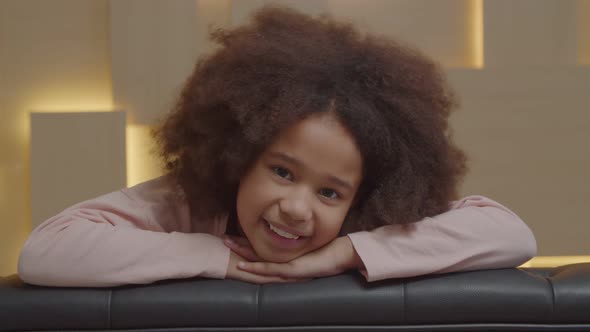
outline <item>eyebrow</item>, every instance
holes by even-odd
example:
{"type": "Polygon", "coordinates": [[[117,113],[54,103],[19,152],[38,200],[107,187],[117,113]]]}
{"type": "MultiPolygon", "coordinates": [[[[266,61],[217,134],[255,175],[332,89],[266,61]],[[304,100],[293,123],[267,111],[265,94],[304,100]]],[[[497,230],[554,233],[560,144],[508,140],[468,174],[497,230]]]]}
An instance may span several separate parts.
{"type": "MultiPolygon", "coordinates": [[[[297,166],[306,168],[305,164],[301,161],[295,158],[284,153],[272,151],[268,153],[271,156],[282,160],[289,163],[294,164],[297,166]]],[[[344,187],[350,190],[353,190],[353,186],[349,182],[342,179],[338,177],[332,175],[328,175],[329,181],[334,183],[342,187],[344,187]]]]}

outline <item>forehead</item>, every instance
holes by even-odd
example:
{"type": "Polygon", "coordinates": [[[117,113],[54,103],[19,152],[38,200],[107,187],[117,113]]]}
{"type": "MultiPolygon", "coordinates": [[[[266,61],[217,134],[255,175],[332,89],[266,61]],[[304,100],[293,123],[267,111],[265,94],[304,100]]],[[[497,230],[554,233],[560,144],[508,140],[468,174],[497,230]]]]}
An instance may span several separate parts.
{"type": "Polygon", "coordinates": [[[282,132],[268,149],[269,152],[283,152],[298,160],[313,171],[338,176],[345,176],[354,182],[360,181],[362,170],[362,157],[353,137],[349,132],[331,112],[325,112],[310,116],[294,124],[282,132]]]}

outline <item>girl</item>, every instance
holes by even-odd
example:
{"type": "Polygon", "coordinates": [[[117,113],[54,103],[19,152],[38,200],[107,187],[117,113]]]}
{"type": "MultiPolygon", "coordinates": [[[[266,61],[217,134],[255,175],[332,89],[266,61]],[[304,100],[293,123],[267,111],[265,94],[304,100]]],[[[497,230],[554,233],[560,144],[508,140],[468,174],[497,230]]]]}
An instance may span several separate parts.
{"type": "Polygon", "coordinates": [[[228,278],[257,283],[298,281],[357,269],[370,281],[445,272],[518,266],[536,254],[536,242],[529,228],[509,209],[485,197],[471,196],[457,200],[457,187],[466,170],[464,154],[452,143],[447,126],[448,113],[457,106],[439,68],[417,52],[381,38],[361,35],[351,26],[325,17],[313,18],[286,8],[264,7],[248,25],[211,34],[221,48],[198,62],[174,109],[155,133],[168,171],[166,176],[74,205],[35,228],[21,251],[18,268],[21,278],[28,283],[52,286],[109,286],[150,283],[162,279],[194,277],[228,278]]]}

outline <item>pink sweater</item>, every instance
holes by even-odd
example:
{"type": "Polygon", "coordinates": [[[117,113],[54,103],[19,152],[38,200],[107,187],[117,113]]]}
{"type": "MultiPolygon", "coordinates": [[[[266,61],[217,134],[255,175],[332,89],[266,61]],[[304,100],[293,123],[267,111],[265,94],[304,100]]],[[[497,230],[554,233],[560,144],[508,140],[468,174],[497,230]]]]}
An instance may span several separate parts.
{"type": "MultiPolygon", "coordinates": [[[[191,220],[187,203],[177,198],[165,178],[159,178],[74,205],[38,226],[25,243],[19,257],[18,273],[25,282],[39,285],[73,287],[106,287],[127,284],[147,284],[158,280],[199,276],[224,279],[228,268],[230,251],[221,240],[226,228],[226,218],[220,218],[213,223],[204,224],[191,220]]],[[[366,268],[361,272],[368,281],[465,270],[516,267],[536,255],[536,241],[531,231],[521,219],[507,208],[485,197],[470,196],[451,203],[449,211],[431,218],[426,218],[405,228],[398,225],[384,226],[369,232],[356,232],[348,235],[366,268]]]]}

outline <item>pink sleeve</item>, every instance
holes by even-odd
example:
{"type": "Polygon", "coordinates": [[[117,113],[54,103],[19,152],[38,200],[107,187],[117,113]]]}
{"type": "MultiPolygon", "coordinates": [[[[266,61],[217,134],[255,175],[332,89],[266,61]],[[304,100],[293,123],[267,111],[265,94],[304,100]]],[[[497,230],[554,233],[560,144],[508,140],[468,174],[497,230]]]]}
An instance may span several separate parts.
{"type": "Polygon", "coordinates": [[[224,279],[229,261],[229,250],[218,236],[204,233],[190,233],[190,219],[187,205],[183,202],[174,205],[169,198],[170,192],[161,188],[162,178],[147,182],[136,187],[115,192],[78,204],[49,219],[37,227],[26,241],[19,258],[18,273],[25,282],[37,285],[71,287],[107,287],[128,284],[147,284],[158,280],[199,276],[224,279]]]}
{"type": "Polygon", "coordinates": [[[416,276],[425,274],[484,269],[516,267],[530,259],[536,255],[536,241],[530,229],[519,217],[507,208],[492,200],[481,196],[470,196],[452,203],[450,210],[442,214],[407,225],[390,225],[381,227],[369,232],[352,233],[348,235],[367,270],[361,271],[368,281],[416,276]]]}

